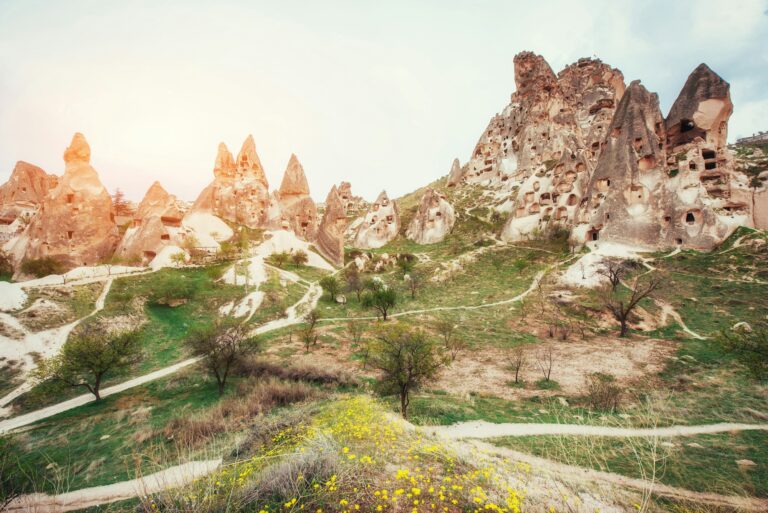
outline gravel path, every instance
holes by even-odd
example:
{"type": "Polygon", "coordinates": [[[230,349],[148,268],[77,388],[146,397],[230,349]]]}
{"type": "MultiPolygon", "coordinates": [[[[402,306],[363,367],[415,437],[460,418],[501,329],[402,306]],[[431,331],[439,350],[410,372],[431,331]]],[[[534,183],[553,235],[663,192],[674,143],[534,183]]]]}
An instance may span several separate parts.
{"type": "Polygon", "coordinates": [[[469,421],[446,426],[426,426],[422,428],[426,432],[451,439],[473,438],[478,439],[504,437],[554,435],[577,436],[630,437],[672,437],[737,431],[756,430],[768,431],[768,424],[719,423],[706,425],[684,426],[675,426],[652,428],[626,428],[607,426],[597,426],[578,424],[504,423],[495,424],[484,421],[469,421]]]}
{"type": "Polygon", "coordinates": [[[57,513],[78,510],[159,492],[165,489],[182,486],[213,471],[220,466],[222,459],[203,461],[195,461],[173,467],[136,479],[108,485],[82,489],[57,495],[37,494],[26,495],[15,500],[9,505],[5,511],[14,512],[57,513]]]}

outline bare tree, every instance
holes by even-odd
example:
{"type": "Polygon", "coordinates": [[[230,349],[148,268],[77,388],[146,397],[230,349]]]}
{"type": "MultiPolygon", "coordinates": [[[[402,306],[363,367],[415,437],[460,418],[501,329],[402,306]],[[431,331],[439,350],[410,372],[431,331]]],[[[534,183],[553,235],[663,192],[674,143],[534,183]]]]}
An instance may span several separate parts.
{"type": "Polygon", "coordinates": [[[320,318],[316,311],[313,310],[304,317],[305,324],[300,333],[301,338],[305,346],[305,350],[309,353],[310,346],[316,345],[318,339],[318,335],[316,331],[316,326],[320,318]]]}
{"type": "Polygon", "coordinates": [[[361,292],[365,289],[363,281],[360,277],[358,269],[354,262],[350,266],[345,269],[344,274],[347,286],[348,291],[355,293],[359,302],[361,299],[361,292]]]}
{"type": "Polygon", "coordinates": [[[442,339],[446,350],[450,357],[451,362],[455,361],[459,353],[466,349],[467,345],[464,340],[457,336],[457,326],[452,319],[439,319],[433,326],[442,339]]]}
{"type": "Polygon", "coordinates": [[[347,323],[346,329],[345,329],[347,337],[350,343],[356,345],[354,346],[359,346],[362,340],[362,338],[365,332],[364,324],[359,321],[352,321],[347,323]]]}
{"type": "Polygon", "coordinates": [[[549,381],[554,363],[554,357],[552,345],[548,345],[540,350],[539,350],[536,356],[536,363],[542,373],[544,381],[549,381]]]}
{"type": "Polygon", "coordinates": [[[606,259],[597,270],[596,273],[608,279],[611,286],[612,291],[615,291],[622,279],[628,269],[628,267],[623,260],[611,259],[606,259]]]}
{"type": "Polygon", "coordinates": [[[520,373],[527,360],[527,356],[525,348],[523,345],[518,345],[513,348],[509,356],[510,369],[514,371],[515,377],[514,379],[516,384],[520,382],[520,373]]]}
{"type": "Polygon", "coordinates": [[[249,328],[230,317],[217,319],[214,323],[200,326],[194,329],[185,342],[191,347],[193,354],[203,358],[203,363],[215,377],[220,395],[224,392],[227,380],[234,366],[246,356],[258,350],[259,342],[257,338],[249,335],[249,328]]]}
{"type": "Polygon", "coordinates": [[[638,277],[632,283],[627,294],[622,291],[614,289],[608,289],[604,292],[603,299],[605,306],[613,316],[620,324],[620,336],[625,337],[628,331],[628,319],[641,300],[650,296],[660,285],[662,281],[658,278],[651,278],[645,279],[638,277]]]}
{"type": "Polygon", "coordinates": [[[413,269],[407,276],[407,284],[411,294],[411,298],[415,300],[417,291],[420,289],[423,283],[423,277],[421,273],[413,269]]]}

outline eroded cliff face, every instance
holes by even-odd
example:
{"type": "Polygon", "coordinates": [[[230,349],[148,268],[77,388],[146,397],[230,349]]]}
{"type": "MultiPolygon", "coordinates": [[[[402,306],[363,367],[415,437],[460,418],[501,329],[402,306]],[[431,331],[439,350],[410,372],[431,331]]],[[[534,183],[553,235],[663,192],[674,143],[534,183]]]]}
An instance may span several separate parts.
{"type": "Polygon", "coordinates": [[[452,231],[455,221],[454,209],[445,196],[429,187],[422,196],[418,210],[409,224],[406,233],[407,238],[419,244],[430,244],[441,242],[452,231]]]}
{"type": "Polygon", "coordinates": [[[739,225],[753,225],[746,176],[735,172],[732,157],[726,146],[727,122],[732,110],[728,83],[703,64],[692,72],[665,120],[660,113],[656,95],[648,93],[637,81],[633,83],[614,116],[609,137],[600,156],[598,167],[592,177],[580,217],[571,237],[577,243],[593,240],[606,239],[663,248],[681,246],[704,250],[712,249],[729,235],[739,225]]]}
{"type": "Polygon", "coordinates": [[[163,247],[178,244],[182,231],[182,221],[184,214],[175,196],[171,195],[163,188],[159,182],[154,182],[138,206],[130,227],[125,232],[116,251],[115,255],[127,261],[137,260],[147,263],[153,260],[163,247]]]}
{"type": "Polygon", "coordinates": [[[232,156],[224,143],[219,145],[214,167],[214,181],[203,190],[191,208],[191,213],[198,212],[210,213],[222,219],[253,228],[261,227],[266,223],[270,199],[267,179],[257,153],[253,137],[249,135],[244,142],[236,160],[232,156]]]}
{"type": "Polygon", "coordinates": [[[111,197],[100,181],[97,173],[90,163],[90,148],[83,134],[76,133],[64,154],[65,172],[56,186],[48,192],[26,230],[14,243],[11,252],[17,261],[47,257],[52,257],[69,266],[94,265],[111,256],[119,239],[111,197]]]}
{"type": "Polygon", "coordinates": [[[0,243],[7,241],[21,232],[42,203],[49,191],[56,187],[58,183],[58,177],[46,173],[43,169],[23,161],[18,161],[15,166],[8,181],[0,186],[0,243]]]}
{"type": "Polygon", "coordinates": [[[277,196],[282,224],[290,229],[299,237],[307,241],[314,241],[317,236],[318,218],[316,206],[310,195],[309,187],[303,167],[296,156],[292,154],[287,165],[277,196]]]}
{"type": "Polygon", "coordinates": [[[354,240],[354,247],[362,249],[369,249],[382,247],[397,236],[400,228],[400,221],[399,212],[396,203],[390,200],[385,191],[382,191],[374,203],[371,204],[367,213],[359,224],[356,230],[354,240]]]}
{"type": "Polygon", "coordinates": [[[504,110],[493,117],[478,142],[469,161],[463,166],[455,161],[445,185],[459,188],[463,183],[483,185],[493,209],[510,213],[501,235],[508,242],[539,236],[557,227],[569,231],[574,245],[601,238],[657,247],[683,246],[701,249],[711,248],[729,235],[736,226],[756,224],[752,199],[758,196],[744,175],[734,171],[733,159],[726,146],[727,122],[732,110],[728,84],[705,65],[698,66],[689,77],[666,119],[660,113],[658,98],[637,82],[626,89],[622,73],[596,59],[581,59],[556,75],[542,57],[526,51],[514,57],[516,90],[504,110]]]}
{"type": "Polygon", "coordinates": [[[316,246],[322,255],[337,267],[343,266],[344,262],[344,244],[345,232],[347,228],[347,218],[344,203],[335,185],[333,186],[328,195],[325,202],[325,210],[318,231],[316,246]]]}

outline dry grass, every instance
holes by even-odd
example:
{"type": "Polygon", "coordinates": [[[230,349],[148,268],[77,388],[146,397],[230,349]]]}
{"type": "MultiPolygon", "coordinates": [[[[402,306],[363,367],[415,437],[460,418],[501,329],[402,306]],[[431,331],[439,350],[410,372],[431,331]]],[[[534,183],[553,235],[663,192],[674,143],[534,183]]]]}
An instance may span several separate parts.
{"type": "Polygon", "coordinates": [[[272,363],[258,357],[252,357],[241,363],[238,372],[243,375],[257,377],[272,377],[285,380],[300,381],[324,385],[352,385],[356,384],[355,378],[347,372],[336,371],[311,365],[301,364],[288,366],[272,363]]]}
{"type": "Polygon", "coordinates": [[[197,447],[219,434],[240,430],[250,423],[251,419],[268,411],[275,407],[283,406],[315,397],[318,393],[316,389],[306,383],[281,381],[274,378],[261,379],[251,378],[240,384],[234,396],[222,400],[218,405],[202,414],[196,413],[173,418],[164,427],[163,432],[166,437],[185,447],[197,447]]]}

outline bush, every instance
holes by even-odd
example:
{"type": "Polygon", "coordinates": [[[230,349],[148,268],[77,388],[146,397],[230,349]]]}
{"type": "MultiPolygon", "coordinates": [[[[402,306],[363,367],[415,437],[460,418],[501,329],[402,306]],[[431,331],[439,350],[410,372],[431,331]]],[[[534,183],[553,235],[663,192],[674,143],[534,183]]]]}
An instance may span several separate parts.
{"type": "Polygon", "coordinates": [[[541,390],[557,390],[560,388],[559,384],[555,380],[547,379],[541,379],[536,382],[536,387],[541,390]]]}
{"type": "Polygon", "coordinates": [[[199,292],[199,287],[197,283],[192,280],[186,279],[178,273],[171,273],[166,271],[157,277],[154,284],[151,298],[151,302],[157,305],[174,306],[179,303],[183,303],[193,298],[199,292]]]}
{"type": "Polygon", "coordinates": [[[596,372],[591,374],[586,377],[586,382],[587,402],[592,410],[613,411],[619,408],[622,391],[619,385],[617,384],[613,375],[596,372]]]}
{"type": "Polygon", "coordinates": [[[171,419],[163,429],[164,435],[175,440],[183,446],[196,447],[208,441],[218,434],[240,430],[254,417],[269,411],[273,408],[299,402],[315,396],[318,391],[308,384],[296,382],[286,382],[271,378],[262,380],[250,379],[240,384],[234,396],[222,400],[218,405],[204,413],[197,412],[171,419]]]}
{"type": "Polygon", "coordinates": [[[718,339],[727,353],[732,355],[746,367],[754,378],[759,381],[764,381],[768,379],[768,325],[764,324],[753,327],[743,324],[738,324],[732,328],[721,332],[718,339]]]}
{"type": "Polygon", "coordinates": [[[288,366],[275,364],[258,357],[252,357],[244,360],[237,368],[237,373],[242,376],[248,376],[264,378],[272,377],[284,380],[301,381],[323,385],[335,384],[336,385],[351,385],[355,384],[355,378],[347,372],[341,373],[328,369],[310,365],[294,365],[288,366]]]}
{"type": "Polygon", "coordinates": [[[51,257],[44,257],[46,258],[34,259],[29,259],[22,262],[21,269],[24,274],[32,275],[39,278],[54,274],[62,274],[65,269],[63,264],[57,260],[51,257]]]}

